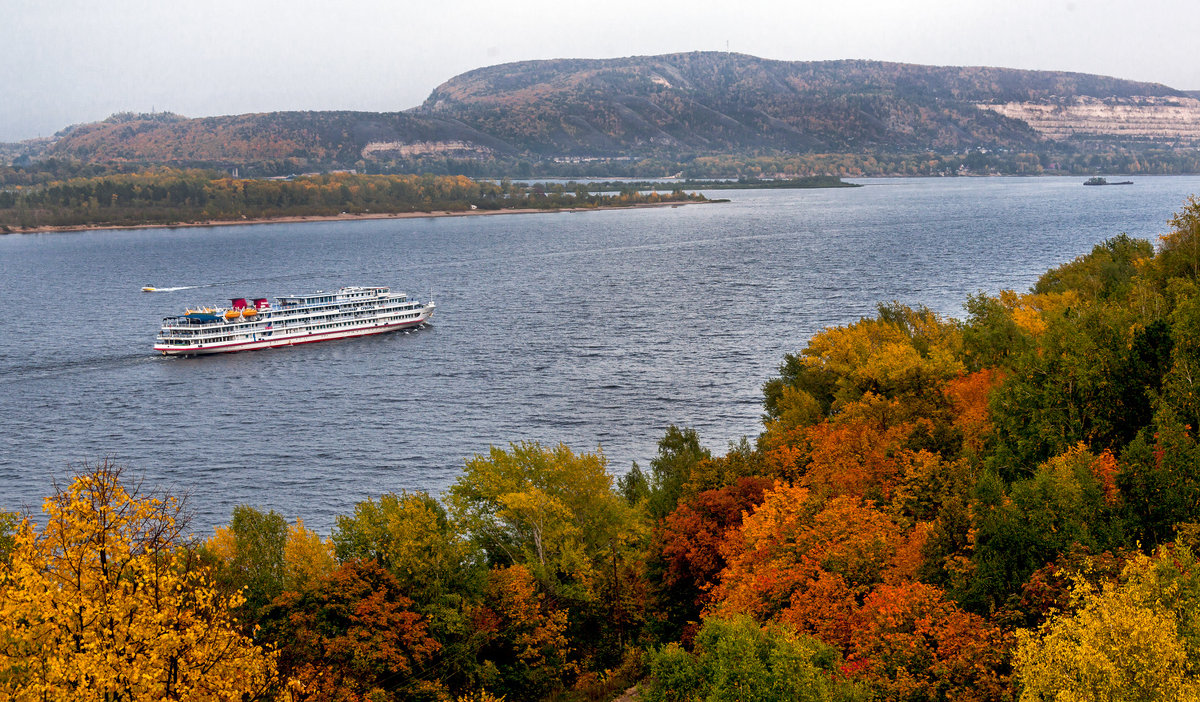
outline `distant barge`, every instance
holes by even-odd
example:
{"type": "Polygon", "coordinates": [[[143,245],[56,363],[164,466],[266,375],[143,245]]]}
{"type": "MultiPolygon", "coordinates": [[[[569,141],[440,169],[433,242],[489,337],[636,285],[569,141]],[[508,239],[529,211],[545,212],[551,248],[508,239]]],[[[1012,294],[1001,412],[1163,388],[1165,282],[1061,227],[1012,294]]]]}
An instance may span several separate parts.
{"type": "Polygon", "coordinates": [[[1133,181],[1108,182],[1104,177],[1092,177],[1082,184],[1089,186],[1118,185],[1128,185],[1133,184],[1133,181]]]}
{"type": "Polygon", "coordinates": [[[405,293],[390,293],[388,287],[344,287],[336,291],[278,298],[274,307],[264,298],[253,299],[235,298],[230,307],[190,309],[184,314],[165,318],[153,349],[165,355],[202,355],[285,346],[375,334],[420,326],[433,315],[435,304],[407,300],[405,293]]]}

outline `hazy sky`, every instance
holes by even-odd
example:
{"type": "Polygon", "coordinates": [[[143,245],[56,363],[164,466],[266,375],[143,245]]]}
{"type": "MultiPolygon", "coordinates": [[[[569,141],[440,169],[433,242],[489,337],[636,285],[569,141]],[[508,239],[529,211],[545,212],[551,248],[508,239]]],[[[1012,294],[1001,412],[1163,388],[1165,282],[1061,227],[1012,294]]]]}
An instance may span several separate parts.
{"type": "Polygon", "coordinates": [[[1200,89],[1200,4],[1192,0],[987,0],[794,0],[786,2],[688,0],[520,1],[249,0],[182,1],[178,0],[0,0],[0,142],[47,136],[70,124],[99,120],[116,111],[169,111],[195,116],[301,109],[403,110],[419,104],[440,83],[471,68],[518,60],[570,57],[595,58],[725,49],[773,59],[804,60],[859,58],[941,65],[979,65],[1087,72],[1162,83],[1180,89],[1200,89]]]}

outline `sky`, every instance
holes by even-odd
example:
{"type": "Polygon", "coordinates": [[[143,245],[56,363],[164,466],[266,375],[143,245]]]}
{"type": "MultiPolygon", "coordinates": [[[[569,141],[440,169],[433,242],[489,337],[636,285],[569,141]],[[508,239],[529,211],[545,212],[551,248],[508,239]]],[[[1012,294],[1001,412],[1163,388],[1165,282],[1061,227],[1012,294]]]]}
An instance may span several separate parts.
{"type": "Polygon", "coordinates": [[[438,84],[473,68],[520,60],[563,58],[603,58],[707,50],[728,50],[778,60],[868,59],[938,65],[968,65],[1085,72],[1164,84],[1179,89],[1200,89],[1200,64],[1194,47],[1200,34],[1200,4],[1192,0],[799,0],[768,2],[757,0],[546,1],[406,0],[192,0],[0,0],[0,142],[50,136],[68,125],[99,120],[115,112],[169,111],[192,117],[283,110],[403,110],[419,105],[438,84]]]}

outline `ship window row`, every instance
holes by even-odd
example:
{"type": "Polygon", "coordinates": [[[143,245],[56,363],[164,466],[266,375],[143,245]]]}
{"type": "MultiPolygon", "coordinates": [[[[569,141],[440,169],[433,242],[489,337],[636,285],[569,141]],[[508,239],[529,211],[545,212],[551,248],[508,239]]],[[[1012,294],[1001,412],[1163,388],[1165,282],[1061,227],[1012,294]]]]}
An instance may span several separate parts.
{"type": "Polygon", "coordinates": [[[182,346],[196,345],[200,342],[207,343],[229,342],[234,340],[233,336],[218,337],[199,339],[192,339],[173,337],[161,337],[157,340],[164,344],[182,346]]]}
{"type": "Polygon", "coordinates": [[[358,298],[345,297],[331,298],[327,297],[315,298],[281,298],[277,300],[277,305],[274,309],[286,309],[290,311],[300,308],[316,307],[331,304],[339,304],[357,306],[365,305],[373,303],[385,305],[394,304],[415,304],[408,301],[406,295],[393,297],[371,296],[365,296],[358,298]]]}
{"type": "MultiPolygon", "coordinates": [[[[191,345],[202,341],[206,343],[213,343],[251,340],[251,335],[247,333],[235,335],[228,335],[212,337],[194,333],[185,333],[183,334],[168,334],[160,335],[159,340],[164,343],[171,345],[191,345]]],[[[308,330],[319,330],[355,326],[355,322],[345,321],[347,322],[321,324],[307,326],[308,330]]],[[[404,318],[412,318],[418,316],[417,314],[404,315],[404,318]]]]}
{"type": "Polygon", "coordinates": [[[310,309],[333,305],[350,308],[360,308],[374,305],[381,306],[417,304],[406,300],[378,300],[373,298],[371,299],[330,301],[326,300],[301,303],[281,300],[278,307],[273,308],[277,311],[298,312],[308,311],[310,309]]]}
{"type": "MultiPolygon", "coordinates": [[[[274,320],[277,321],[270,330],[260,324],[253,325],[249,324],[236,326],[231,331],[242,333],[251,333],[261,331],[269,331],[311,327],[311,324],[290,324],[286,322],[296,320],[274,320]]],[[[170,327],[163,333],[169,336],[175,336],[192,337],[205,336],[219,330],[223,331],[229,327],[191,329],[170,327]]],[[[363,318],[370,319],[374,317],[373,315],[356,317],[349,320],[342,320],[338,322],[339,326],[361,323],[363,318]]],[[[312,319],[320,324],[328,325],[336,317],[330,314],[322,317],[312,319]]],[[[399,315],[380,315],[380,320],[385,316],[409,318],[415,317],[419,314],[414,312],[409,314],[399,315]]]]}
{"type": "MultiPolygon", "coordinates": [[[[242,335],[253,333],[276,331],[280,332],[297,329],[320,329],[336,327],[354,326],[361,323],[361,318],[334,322],[327,317],[323,319],[317,318],[318,324],[282,324],[283,320],[270,329],[259,326],[244,326],[230,330],[242,335]]],[[[213,332],[218,330],[212,328],[190,329],[182,329],[171,327],[163,330],[160,335],[163,339],[170,338],[193,339],[202,338],[209,340],[231,339],[231,336],[209,337],[213,332]]],[[[414,311],[404,314],[398,314],[386,315],[392,319],[411,319],[419,316],[419,312],[414,311]]]]}
{"type": "MultiPolygon", "coordinates": [[[[352,309],[341,311],[328,311],[319,316],[276,316],[271,319],[272,322],[284,323],[296,321],[300,319],[327,319],[342,314],[354,314],[362,316],[372,316],[359,310],[352,309]]],[[[407,305],[400,307],[382,308],[374,311],[379,314],[387,314],[399,311],[416,309],[415,305],[407,305]]],[[[235,328],[253,328],[264,323],[266,320],[259,319],[235,323],[235,328]]],[[[222,323],[218,322],[214,324],[194,325],[200,326],[202,331],[206,328],[225,328],[222,323]]]]}

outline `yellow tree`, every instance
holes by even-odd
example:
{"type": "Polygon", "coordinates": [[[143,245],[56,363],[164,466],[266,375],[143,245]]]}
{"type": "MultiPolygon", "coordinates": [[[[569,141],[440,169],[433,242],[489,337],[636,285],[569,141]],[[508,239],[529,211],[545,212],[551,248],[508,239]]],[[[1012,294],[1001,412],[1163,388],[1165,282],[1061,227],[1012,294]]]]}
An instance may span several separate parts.
{"type": "Polygon", "coordinates": [[[330,540],[324,540],[315,532],[306,528],[302,520],[297,519],[296,523],[289,527],[284,549],[284,566],[285,586],[293,590],[302,590],[310,583],[332,573],[337,567],[333,544],[330,540]]]}
{"type": "Polygon", "coordinates": [[[1019,631],[1014,667],[1021,684],[1021,701],[1070,700],[1081,702],[1115,702],[1119,700],[1200,700],[1200,676],[1196,672],[1198,603],[1200,598],[1196,559],[1188,548],[1161,549],[1155,557],[1140,555],[1126,565],[1120,583],[1108,583],[1097,587],[1080,577],[1071,598],[1075,611],[1054,616],[1038,629],[1019,631]]]}
{"type": "Polygon", "coordinates": [[[170,496],[141,495],[122,484],[121,469],[106,462],[96,467],[85,466],[67,487],[45,501],[46,526],[41,530],[28,518],[18,526],[8,562],[0,565],[0,697],[18,700],[77,699],[129,700],[146,699],[236,700],[263,698],[276,684],[274,654],[260,648],[238,631],[228,610],[240,604],[238,596],[226,599],[219,595],[190,547],[181,540],[180,503],[170,496]]]}

